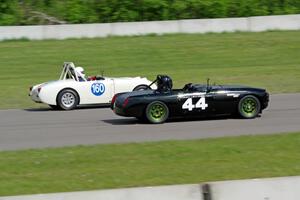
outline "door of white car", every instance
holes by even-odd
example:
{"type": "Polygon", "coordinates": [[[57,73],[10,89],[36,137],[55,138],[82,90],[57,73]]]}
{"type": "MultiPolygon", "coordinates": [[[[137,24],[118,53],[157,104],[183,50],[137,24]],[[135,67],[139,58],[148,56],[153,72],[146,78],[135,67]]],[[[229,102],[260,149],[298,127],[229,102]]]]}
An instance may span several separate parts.
{"type": "Polygon", "coordinates": [[[78,82],[78,88],[77,88],[80,98],[80,104],[95,104],[108,103],[111,101],[113,94],[113,81],[110,79],[107,79],[103,80],[98,80],[92,81],[78,82]]]}

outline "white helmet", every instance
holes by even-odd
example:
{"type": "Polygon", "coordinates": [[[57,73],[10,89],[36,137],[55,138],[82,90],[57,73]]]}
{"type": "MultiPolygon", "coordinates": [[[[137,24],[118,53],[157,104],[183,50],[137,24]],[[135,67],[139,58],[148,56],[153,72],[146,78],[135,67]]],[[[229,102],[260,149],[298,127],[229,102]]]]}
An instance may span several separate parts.
{"type": "Polygon", "coordinates": [[[78,67],[75,68],[75,69],[79,76],[81,76],[83,79],[85,77],[85,73],[83,67],[78,66],[78,67]]]}

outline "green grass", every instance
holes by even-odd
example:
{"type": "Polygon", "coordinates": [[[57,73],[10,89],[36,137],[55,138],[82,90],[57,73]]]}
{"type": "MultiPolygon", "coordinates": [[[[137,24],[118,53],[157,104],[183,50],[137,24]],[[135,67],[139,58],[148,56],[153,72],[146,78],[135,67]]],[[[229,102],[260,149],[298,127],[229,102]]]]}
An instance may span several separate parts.
{"type": "Polygon", "coordinates": [[[30,101],[27,95],[29,86],[45,81],[58,79],[63,61],[72,61],[76,64],[86,68],[86,73],[90,75],[100,74],[103,69],[106,75],[113,76],[145,76],[153,80],[157,74],[168,74],[172,77],[176,87],[181,87],[188,82],[205,82],[209,76],[212,82],[223,84],[243,84],[265,88],[274,93],[300,92],[300,31],[280,32],[245,33],[201,34],[152,36],[136,37],[116,37],[92,39],[74,39],[59,41],[52,40],[42,41],[0,41],[0,108],[16,108],[35,107],[39,106],[30,101]]]}
{"type": "Polygon", "coordinates": [[[193,183],[220,180],[256,178],[300,175],[300,132],[276,135],[254,136],[246,136],[186,141],[173,141],[107,145],[84,146],[50,149],[0,152],[0,196],[22,194],[72,191],[127,187],[193,183]]]}

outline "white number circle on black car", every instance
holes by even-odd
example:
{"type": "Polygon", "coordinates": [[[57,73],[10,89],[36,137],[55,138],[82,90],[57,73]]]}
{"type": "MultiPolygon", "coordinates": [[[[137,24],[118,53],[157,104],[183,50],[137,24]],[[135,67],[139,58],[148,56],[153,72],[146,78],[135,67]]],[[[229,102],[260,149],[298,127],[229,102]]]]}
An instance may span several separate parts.
{"type": "Polygon", "coordinates": [[[190,111],[191,111],[195,108],[197,109],[199,108],[203,110],[204,110],[208,107],[208,103],[207,105],[206,102],[205,97],[201,97],[197,102],[198,103],[194,104],[193,105],[192,98],[188,98],[184,103],[182,106],[182,109],[186,109],[190,111]]]}

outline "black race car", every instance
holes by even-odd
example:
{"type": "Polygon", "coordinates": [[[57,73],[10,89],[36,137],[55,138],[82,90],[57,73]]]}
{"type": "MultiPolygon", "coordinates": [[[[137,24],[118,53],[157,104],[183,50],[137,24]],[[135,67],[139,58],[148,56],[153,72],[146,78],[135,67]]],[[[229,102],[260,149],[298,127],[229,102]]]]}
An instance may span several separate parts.
{"type": "Polygon", "coordinates": [[[118,115],[129,117],[135,117],[141,120],[147,119],[151,123],[164,123],[168,118],[183,117],[203,117],[223,115],[229,115],[238,114],[240,117],[248,119],[257,117],[268,105],[269,99],[269,95],[265,89],[255,88],[244,86],[216,85],[210,85],[208,80],[207,84],[194,84],[190,83],[185,85],[182,89],[172,89],[172,79],[165,75],[158,75],[156,80],[152,83],[157,83],[157,90],[143,90],[116,94],[113,98],[111,104],[112,110],[118,115]]]}

